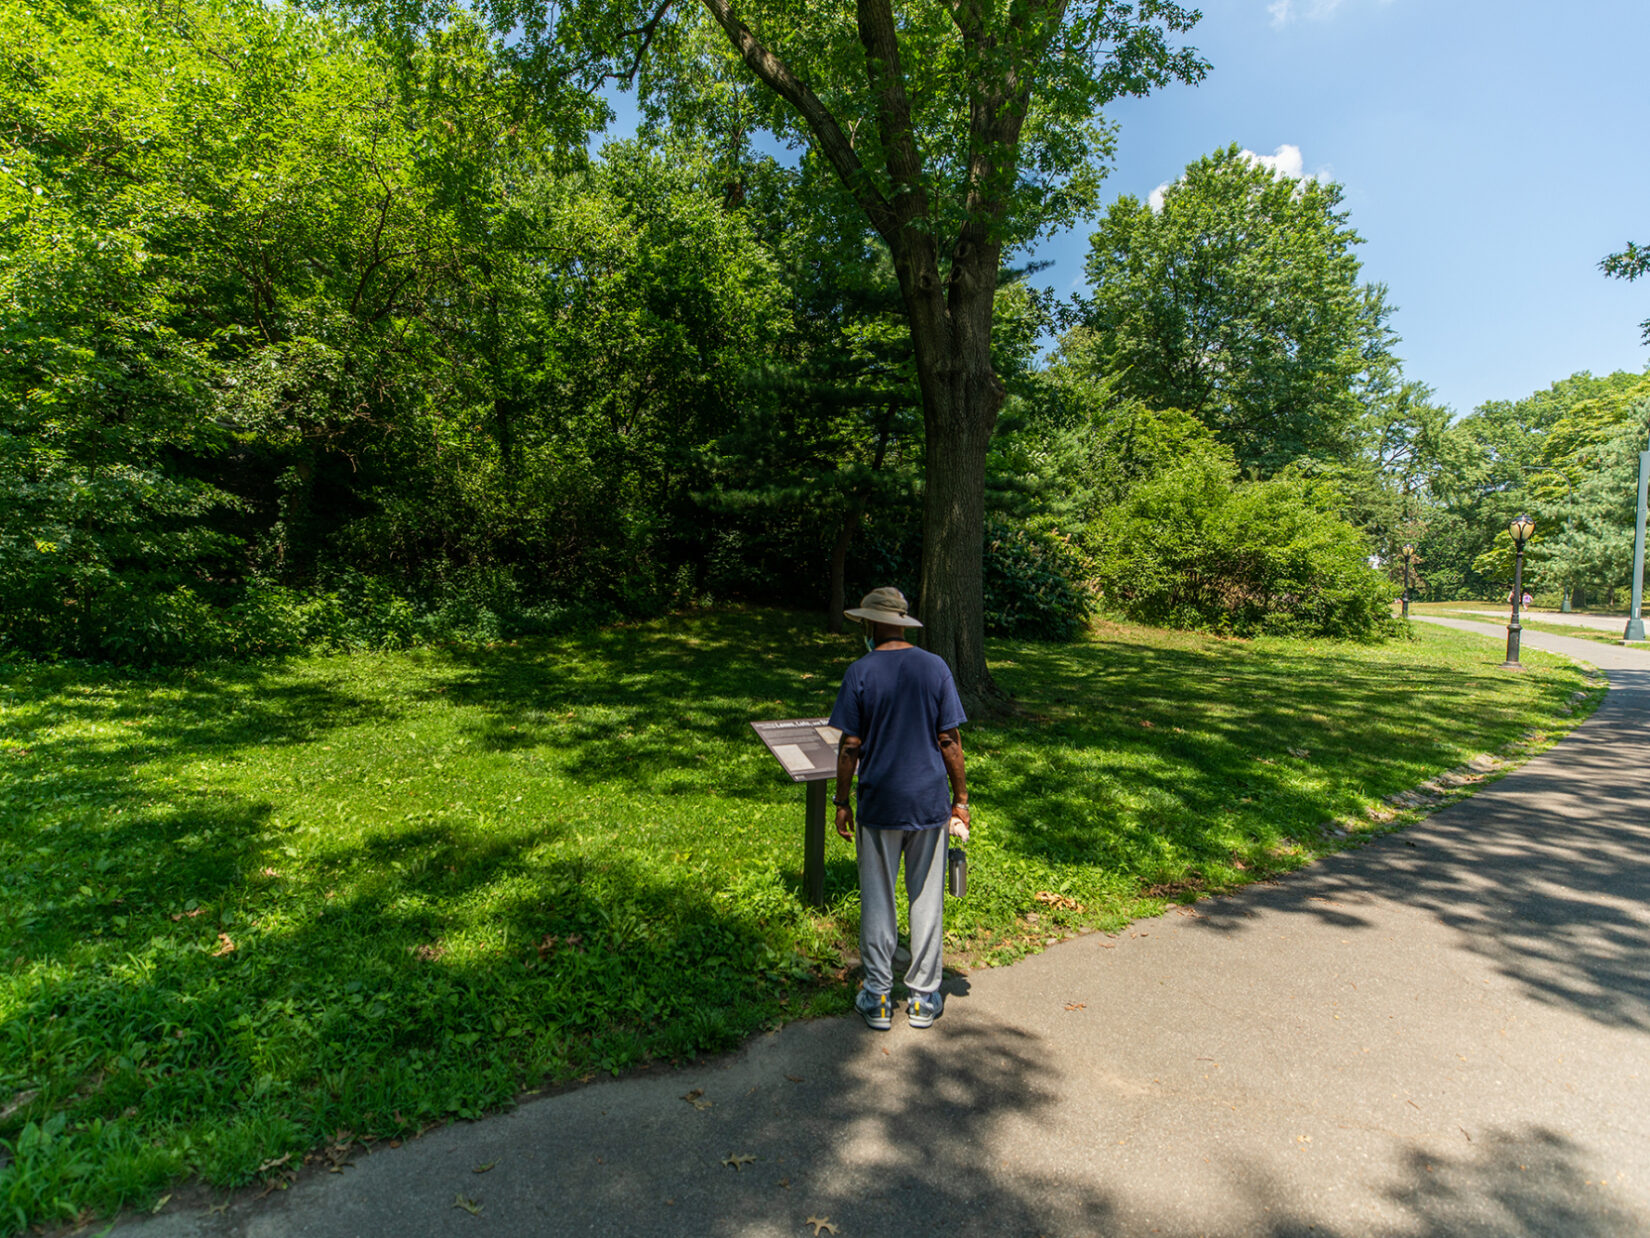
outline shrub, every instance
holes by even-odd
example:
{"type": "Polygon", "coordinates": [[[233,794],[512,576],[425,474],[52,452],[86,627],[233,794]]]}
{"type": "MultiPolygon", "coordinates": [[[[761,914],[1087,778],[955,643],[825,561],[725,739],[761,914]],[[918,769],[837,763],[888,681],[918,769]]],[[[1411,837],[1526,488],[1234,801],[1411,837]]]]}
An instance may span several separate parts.
{"type": "Polygon", "coordinates": [[[986,530],[984,596],[986,627],[989,635],[1027,639],[1065,641],[1074,638],[1089,613],[1092,595],[1082,583],[1084,576],[1082,557],[1067,537],[1052,530],[1035,531],[991,519],[986,530]]]}
{"type": "Polygon", "coordinates": [[[1312,481],[1288,475],[1264,482],[1237,483],[1218,462],[1198,459],[1139,486],[1124,503],[1090,527],[1089,543],[1094,550],[1096,583],[1105,602],[1144,622],[1238,634],[1320,635],[1365,640],[1380,639],[1396,631],[1389,610],[1395,588],[1369,565],[1364,537],[1332,511],[1330,496],[1312,481]]]}

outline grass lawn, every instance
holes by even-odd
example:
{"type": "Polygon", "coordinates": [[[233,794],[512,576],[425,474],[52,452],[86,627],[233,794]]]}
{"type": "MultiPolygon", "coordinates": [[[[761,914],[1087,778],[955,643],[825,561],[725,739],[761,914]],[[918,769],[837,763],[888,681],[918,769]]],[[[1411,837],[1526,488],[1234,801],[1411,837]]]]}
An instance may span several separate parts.
{"type": "MultiPolygon", "coordinates": [[[[489,650],[423,650],[142,674],[73,667],[0,667],[0,1233],[146,1203],[184,1176],[225,1188],[284,1173],[316,1149],[411,1135],[430,1123],[505,1105],[526,1089],[717,1051],[784,1020],[847,1010],[858,905],[850,847],[831,838],[826,913],[805,910],[799,898],[803,798],[748,729],[750,719],[824,714],[858,641],[824,636],[813,616],[757,612],[686,617],[489,650]]],[[[993,642],[993,666],[1022,711],[964,730],[976,820],[968,899],[948,902],[948,938],[958,960],[1004,962],[1078,927],[1114,928],[1173,899],[1226,888],[1346,844],[1327,823],[1361,821],[1380,800],[1484,752],[1558,737],[1591,707],[1567,713],[1572,692],[1602,689],[1569,664],[1529,650],[1526,675],[1500,673],[1495,641],[1433,628],[1381,647],[1275,640],[1244,642],[1102,623],[1078,645],[993,642]]]]}

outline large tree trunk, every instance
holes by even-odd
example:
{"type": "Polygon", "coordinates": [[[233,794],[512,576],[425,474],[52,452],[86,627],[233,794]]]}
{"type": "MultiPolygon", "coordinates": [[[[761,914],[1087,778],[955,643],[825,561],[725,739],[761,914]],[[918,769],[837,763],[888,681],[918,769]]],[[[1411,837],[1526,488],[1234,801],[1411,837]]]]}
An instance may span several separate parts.
{"type": "Polygon", "coordinates": [[[950,433],[936,433],[931,425],[926,438],[922,568],[918,612],[925,626],[924,647],[944,658],[952,668],[959,691],[969,708],[988,707],[1002,697],[987,668],[984,645],[983,564],[985,458],[995,413],[976,406],[955,417],[956,427],[950,433]]]}
{"type": "Polygon", "coordinates": [[[992,365],[990,340],[1000,246],[959,240],[948,279],[940,281],[932,239],[908,231],[895,261],[906,303],[924,406],[925,462],[922,566],[917,613],[925,625],[925,646],[948,661],[966,707],[977,710],[998,706],[1005,697],[992,678],[985,659],[983,587],[984,475],[989,442],[1006,392],[992,365]]]}

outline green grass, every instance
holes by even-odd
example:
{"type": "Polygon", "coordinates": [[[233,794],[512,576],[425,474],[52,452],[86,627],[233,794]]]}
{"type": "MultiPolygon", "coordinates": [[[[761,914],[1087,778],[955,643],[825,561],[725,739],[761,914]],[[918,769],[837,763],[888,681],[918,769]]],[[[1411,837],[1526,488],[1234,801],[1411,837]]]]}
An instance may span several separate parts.
{"type": "MultiPolygon", "coordinates": [[[[524,1089],[718,1051],[763,1026],[847,1008],[858,905],[850,847],[831,840],[826,913],[805,910],[799,898],[802,798],[748,729],[750,719],[825,713],[855,642],[820,634],[811,616],[753,612],[689,617],[489,650],[428,650],[143,674],[70,667],[6,667],[0,682],[0,1232],[143,1203],[188,1175],[223,1188],[258,1180],[272,1160],[342,1140],[392,1137],[508,1103],[524,1089]]],[[[1101,624],[1092,639],[1070,646],[993,642],[994,668],[1021,711],[965,730],[976,823],[969,898],[949,905],[948,938],[956,959],[1001,963],[1081,926],[1113,928],[1172,899],[1226,888],[1343,845],[1326,823],[1362,821],[1379,800],[1470,758],[1569,728],[1566,701],[1591,682],[1573,666],[1531,651],[1526,676],[1498,672],[1495,642],[1434,628],[1378,648],[1281,640],[1246,642],[1101,624]]]]}

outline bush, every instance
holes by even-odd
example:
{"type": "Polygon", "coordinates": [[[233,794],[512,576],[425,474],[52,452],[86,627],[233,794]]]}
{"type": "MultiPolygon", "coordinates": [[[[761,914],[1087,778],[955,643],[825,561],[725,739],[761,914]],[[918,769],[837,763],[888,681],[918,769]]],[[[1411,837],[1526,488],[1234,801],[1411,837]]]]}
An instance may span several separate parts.
{"type": "Polygon", "coordinates": [[[1091,592],[1081,584],[1084,574],[1082,558],[1068,538],[1055,531],[1034,531],[991,519],[986,530],[984,593],[986,628],[989,635],[1026,639],[1068,641],[1077,634],[1090,611],[1091,592]]]}
{"type": "Polygon", "coordinates": [[[1198,459],[1139,486],[1124,503],[1090,527],[1095,581],[1106,603],[1143,622],[1245,635],[1270,634],[1377,640],[1396,632],[1389,605],[1396,589],[1369,565],[1363,536],[1330,510],[1331,497],[1310,481],[1289,475],[1264,482],[1237,483],[1219,462],[1198,459]]]}

